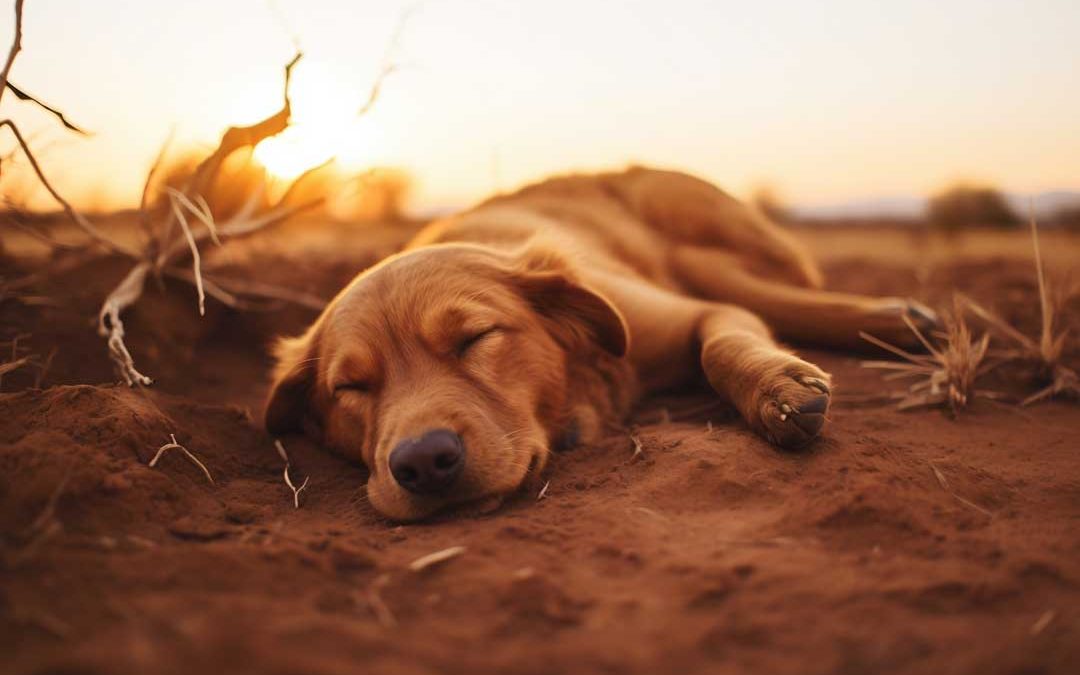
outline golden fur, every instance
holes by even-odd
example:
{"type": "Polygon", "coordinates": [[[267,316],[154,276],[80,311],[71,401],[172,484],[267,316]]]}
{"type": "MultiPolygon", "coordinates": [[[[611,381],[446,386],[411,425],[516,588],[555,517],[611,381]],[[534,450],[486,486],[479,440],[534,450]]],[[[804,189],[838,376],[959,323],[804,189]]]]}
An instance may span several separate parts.
{"type": "Polygon", "coordinates": [[[703,379],[737,408],[750,428],[781,447],[799,447],[819,435],[831,395],[829,374],[776,345],[769,328],[792,340],[837,346],[856,344],[859,329],[907,343],[904,312],[930,322],[929,311],[899,298],[872,298],[821,291],[822,277],[815,264],[785,231],[708,183],[680,173],[638,168],[621,173],[557,178],[488,201],[467,212],[430,224],[400,253],[362,273],[338,295],[303,336],[282,341],[266,415],[266,426],[274,435],[303,430],[330,447],[363,460],[371,472],[367,493],[375,509],[396,520],[419,519],[447,505],[505,496],[543,469],[552,446],[594,440],[606,424],[617,424],[640,393],[703,379]],[[386,464],[396,443],[436,428],[450,429],[461,437],[468,452],[464,471],[451,492],[439,497],[412,495],[396,484],[386,464]]]}

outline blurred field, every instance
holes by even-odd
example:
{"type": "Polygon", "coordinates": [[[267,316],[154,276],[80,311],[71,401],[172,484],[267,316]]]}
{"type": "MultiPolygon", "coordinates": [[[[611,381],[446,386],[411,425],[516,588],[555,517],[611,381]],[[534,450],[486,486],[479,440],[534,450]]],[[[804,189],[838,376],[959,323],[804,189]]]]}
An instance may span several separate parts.
{"type": "MultiPolygon", "coordinates": [[[[3,377],[0,399],[0,643],[9,673],[551,673],[761,672],[820,673],[1073,673],[1080,660],[1080,419],[1074,402],[1056,401],[1026,408],[980,400],[955,421],[936,411],[899,413],[880,395],[891,388],[853,354],[809,352],[837,378],[837,403],[824,439],[804,453],[779,453],[745,428],[733,413],[704,391],[681,391],[643,404],[625,432],[555,458],[543,500],[524,493],[501,511],[400,527],[380,520],[363,501],[364,469],[297,438],[285,440],[298,476],[311,476],[298,511],[281,477],[281,462],[258,423],[272,335],[299,331],[314,314],[298,307],[263,313],[236,312],[209,301],[207,317],[197,318],[192,288],[169,280],[152,286],[128,319],[129,347],[157,383],[144,391],[116,385],[93,319],[102,296],[127,270],[121,260],[105,258],[70,267],[0,302],[0,341],[19,335],[24,353],[54,354],[48,372],[16,371],[3,377]],[[178,454],[167,454],[154,469],[146,464],[171,434],[198,455],[215,477],[213,484],[178,454]],[[466,546],[463,555],[422,573],[408,571],[408,562],[451,546],[466,546]],[[635,460],[630,433],[643,444],[635,460]]],[[[1025,232],[971,232],[940,240],[908,230],[835,226],[797,230],[824,261],[830,287],[910,295],[940,307],[962,289],[1032,333],[1038,326],[1037,289],[1025,232]]],[[[222,274],[252,277],[327,297],[360,269],[397,248],[417,225],[326,227],[309,219],[208,251],[205,263],[222,274]]],[[[1056,277],[1077,271],[1078,237],[1048,230],[1042,242],[1056,277]]],[[[0,274],[9,280],[37,268],[5,256],[0,274]]],[[[1076,299],[1065,315],[1074,337],[1067,360],[1078,365],[1076,299]]],[[[31,244],[4,234],[8,252],[31,244]]],[[[991,382],[1009,394],[1016,381],[991,382]]]]}

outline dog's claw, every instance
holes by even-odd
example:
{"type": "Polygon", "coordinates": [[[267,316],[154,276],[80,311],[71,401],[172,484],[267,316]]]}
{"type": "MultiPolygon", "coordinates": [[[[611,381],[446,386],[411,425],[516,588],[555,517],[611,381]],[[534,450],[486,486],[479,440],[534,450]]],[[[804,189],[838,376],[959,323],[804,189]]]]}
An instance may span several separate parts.
{"type": "Polygon", "coordinates": [[[825,422],[830,400],[830,389],[827,376],[793,372],[788,375],[790,388],[785,391],[777,391],[775,396],[766,407],[765,434],[772,442],[786,448],[792,449],[804,446],[818,436],[825,422]]]}
{"type": "Polygon", "coordinates": [[[830,394],[831,390],[828,384],[822,379],[814,377],[805,376],[796,379],[798,382],[803,385],[817,390],[824,394],[830,394]]]}

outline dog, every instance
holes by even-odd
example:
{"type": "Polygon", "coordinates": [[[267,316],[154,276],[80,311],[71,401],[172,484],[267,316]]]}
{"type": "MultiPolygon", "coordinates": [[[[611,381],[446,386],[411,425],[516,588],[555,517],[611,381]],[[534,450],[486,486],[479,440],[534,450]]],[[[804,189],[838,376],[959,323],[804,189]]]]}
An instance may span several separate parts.
{"type": "Polygon", "coordinates": [[[302,432],[346,456],[362,460],[370,472],[367,491],[372,507],[391,520],[411,522],[451,506],[499,501],[542,472],[552,450],[592,442],[619,423],[643,394],[704,380],[720,397],[734,405],[749,428],[781,449],[801,448],[820,435],[828,414],[832,387],[830,374],[779,345],[775,338],[832,347],[852,347],[863,330],[900,345],[912,342],[904,316],[925,325],[935,323],[933,312],[909,299],[868,297],[824,291],[822,273],[790,233],[705,181],[677,172],[633,167],[621,173],[557,177],[487,201],[470,210],[429,224],[399,253],[360,273],[329,305],[302,336],[280,340],[264,426],[273,435],[302,432]]]}

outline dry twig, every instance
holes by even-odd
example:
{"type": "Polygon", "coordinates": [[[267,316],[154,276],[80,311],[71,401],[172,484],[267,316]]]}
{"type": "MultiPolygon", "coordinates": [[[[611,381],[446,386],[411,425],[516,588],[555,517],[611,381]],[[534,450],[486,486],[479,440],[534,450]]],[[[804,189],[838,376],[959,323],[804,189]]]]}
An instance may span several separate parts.
{"type": "MultiPolygon", "coordinates": [[[[7,127],[15,139],[19,148],[27,159],[40,182],[71,219],[75,223],[96,241],[119,253],[131,255],[132,251],[99,230],[72,207],[49,182],[19,129],[11,119],[0,120],[0,128],[7,127]]],[[[17,96],[21,98],[27,95],[10,85],[8,78],[13,65],[21,49],[23,9],[24,0],[15,0],[14,7],[15,18],[13,39],[8,55],[0,74],[0,100],[9,88],[17,96]]],[[[66,125],[66,119],[62,113],[55,109],[45,106],[49,110],[59,117],[66,125]]]]}
{"type": "Polygon", "coordinates": [[[303,483],[298,487],[295,486],[290,477],[289,470],[291,463],[283,444],[279,440],[275,440],[274,443],[279,455],[285,463],[283,474],[284,481],[293,493],[294,501],[294,508],[299,510],[299,497],[301,492],[307,487],[310,476],[305,477],[303,483]]]}
{"type": "Polygon", "coordinates": [[[3,375],[14,371],[30,363],[32,357],[22,357],[4,363],[0,363],[0,385],[2,385],[2,381],[3,375]]]}
{"type": "Polygon", "coordinates": [[[153,468],[164,454],[169,450],[175,449],[180,451],[194,464],[201,470],[211,484],[216,483],[206,466],[192,453],[182,445],[176,441],[175,435],[170,434],[171,442],[160,447],[155,455],[148,464],[149,467],[153,468]]]}
{"type": "Polygon", "coordinates": [[[1039,634],[1049,626],[1056,616],[1056,612],[1053,610],[1047,610],[1034,622],[1030,629],[1030,633],[1033,637],[1039,634]]]}
{"type": "Polygon", "coordinates": [[[82,135],[89,135],[85,130],[75,125],[67,118],[63,112],[45,103],[38,98],[17,87],[9,81],[6,81],[6,86],[19,100],[32,102],[58,119],[65,128],[82,135]]]}
{"type": "Polygon", "coordinates": [[[381,590],[390,582],[390,576],[387,572],[376,578],[371,584],[367,594],[368,603],[375,615],[377,621],[385,628],[394,628],[397,624],[395,617],[381,596],[381,590]]]}
{"type": "Polygon", "coordinates": [[[416,10],[416,6],[411,6],[401,14],[387,47],[375,79],[369,89],[367,97],[357,111],[356,116],[361,117],[367,114],[373,108],[381,93],[383,85],[388,78],[399,71],[400,66],[396,61],[396,53],[399,48],[401,39],[408,23],[416,10]]]}
{"type": "Polygon", "coordinates": [[[121,313],[137,301],[141,295],[147,275],[151,269],[151,263],[145,261],[136,265],[123,280],[107,297],[99,313],[98,328],[99,334],[106,338],[110,356],[119,375],[128,386],[142,385],[147,386],[152,383],[151,378],[138,371],[124,340],[125,332],[123,322],[120,317],[121,313]]]}
{"type": "Polygon", "coordinates": [[[454,546],[421,557],[411,562],[408,566],[409,570],[413,572],[420,572],[433,566],[437,565],[461,555],[467,550],[465,546],[454,546]]]}
{"type": "Polygon", "coordinates": [[[961,496],[952,490],[944,474],[936,465],[934,460],[929,460],[929,464],[941,488],[962,504],[981,513],[992,519],[994,514],[990,511],[979,505],[961,496]]]}

